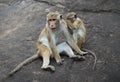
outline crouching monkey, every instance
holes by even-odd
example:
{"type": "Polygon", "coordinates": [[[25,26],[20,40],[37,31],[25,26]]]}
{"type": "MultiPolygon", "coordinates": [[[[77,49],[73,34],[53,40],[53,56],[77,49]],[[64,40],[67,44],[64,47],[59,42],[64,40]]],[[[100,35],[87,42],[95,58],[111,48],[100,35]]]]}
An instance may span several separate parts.
{"type": "Polygon", "coordinates": [[[9,73],[9,75],[13,75],[16,72],[26,64],[36,59],[41,56],[43,59],[43,63],[41,68],[44,69],[50,69],[51,71],[55,71],[55,67],[51,65],[49,65],[50,61],[50,57],[52,54],[58,64],[62,64],[62,60],[59,54],[59,53],[63,52],[67,52],[65,53],[71,58],[76,58],[80,59],[83,57],[74,54],[71,48],[70,47],[70,46],[79,53],[82,54],[86,54],[86,52],[81,51],[72,38],[67,29],[67,25],[65,21],[62,19],[62,15],[58,12],[52,12],[48,13],[48,14],[46,18],[47,19],[46,24],[46,25],[43,29],[39,36],[37,43],[37,50],[36,54],[27,59],[21,63],[14,69],[9,73]],[[63,32],[66,39],[68,43],[64,42],[60,43],[61,44],[56,45],[58,41],[59,36],[61,32],[63,32]],[[69,42],[69,46],[68,44],[69,42]]]}
{"type": "MultiPolygon", "coordinates": [[[[86,29],[82,20],[78,17],[77,16],[75,12],[69,12],[66,16],[66,21],[68,26],[69,32],[72,36],[79,47],[81,49],[83,44],[85,41],[86,33],[86,29]]],[[[94,69],[96,62],[97,58],[94,52],[91,51],[87,49],[83,49],[83,50],[88,52],[92,54],[93,55],[95,59],[93,69],[94,69]]]]}

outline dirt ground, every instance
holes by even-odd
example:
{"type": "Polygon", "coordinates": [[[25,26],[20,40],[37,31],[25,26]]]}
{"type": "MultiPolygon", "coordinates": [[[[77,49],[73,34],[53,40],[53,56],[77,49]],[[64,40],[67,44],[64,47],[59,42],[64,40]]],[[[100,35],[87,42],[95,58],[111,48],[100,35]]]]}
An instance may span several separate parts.
{"type": "Polygon", "coordinates": [[[61,0],[65,6],[65,8],[63,9],[54,5],[56,4],[55,0],[52,0],[48,2],[47,0],[34,0],[36,1],[30,0],[0,0],[0,82],[120,82],[120,1],[118,0],[90,0],[61,0]],[[74,61],[65,56],[62,56],[65,60],[63,64],[64,65],[58,66],[54,59],[51,59],[51,64],[55,66],[57,70],[53,73],[41,69],[42,62],[41,58],[25,66],[19,71],[14,75],[11,77],[6,77],[7,74],[18,64],[35,53],[36,49],[36,42],[39,34],[43,28],[45,24],[45,19],[47,12],[46,14],[45,9],[50,8],[52,8],[50,9],[55,11],[55,10],[59,11],[64,14],[70,11],[73,11],[77,13],[80,18],[84,21],[87,31],[87,35],[86,42],[83,47],[91,50],[96,53],[97,58],[97,62],[96,67],[94,70],[92,68],[94,60],[95,59],[91,56],[87,55],[85,61],[74,61]]]}

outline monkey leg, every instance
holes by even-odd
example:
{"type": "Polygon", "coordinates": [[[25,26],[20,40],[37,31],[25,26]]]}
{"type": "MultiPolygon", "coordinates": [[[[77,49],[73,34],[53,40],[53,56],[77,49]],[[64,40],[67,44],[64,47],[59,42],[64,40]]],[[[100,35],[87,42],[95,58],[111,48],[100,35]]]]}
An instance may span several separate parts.
{"type": "Polygon", "coordinates": [[[77,44],[80,49],[82,48],[83,41],[82,36],[81,38],[79,34],[77,37],[77,44]]]}
{"type": "Polygon", "coordinates": [[[62,42],[64,43],[59,44],[57,47],[58,52],[60,53],[65,52],[66,54],[67,55],[71,58],[76,60],[80,59],[78,60],[83,60],[84,58],[84,57],[79,55],[75,55],[73,51],[70,47],[66,42],[62,42]]]}
{"type": "Polygon", "coordinates": [[[43,63],[41,68],[47,70],[55,71],[55,67],[51,65],[49,65],[50,61],[50,57],[51,53],[50,55],[50,50],[47,46],[43,45],[41,45],[40,53],[43,59],[43,63]]]}
{"type": "Polygon", "coordinates": [[[76,48],[76,50],[74,49],[76,52],[79,53],[80,55],[83,56],[83,54],[87,54],[88,53],[81,50],[81,45],[82,43],[81,42],[82,40],[81,37],[76,33],[73,34],[73,38],[74,38],[75,44],[78,48],[76,48]],[[80,42],[78,42],[78,37],[80,42]],[[77,44],[77,45],[76,44],[77,44]],[[79,44],[79,45],[78,44],[79,44]],[[79,48],[79,49],[78,49],[79,48]],[[76,50],[77,50],[77,51],[76,50]]]}

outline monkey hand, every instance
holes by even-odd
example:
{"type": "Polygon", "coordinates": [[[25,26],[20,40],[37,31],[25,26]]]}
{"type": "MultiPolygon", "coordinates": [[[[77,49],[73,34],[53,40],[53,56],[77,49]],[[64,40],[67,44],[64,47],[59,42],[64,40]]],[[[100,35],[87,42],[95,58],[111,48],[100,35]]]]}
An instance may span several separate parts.
{"type": "Polygon", "coordinates": [[[64,61],[64,59],[61,59],[57,61],[58,66],[59,65],[62,65],[64,61]]]}
{"type": "Polygon", "coordinates": [[[81,61],[85,60],[85,57],[83,56],[78,55],[78,60],[82,60],[81,61]]]}
{"type": "Polygon", "coordinates": [[[45,67],[40,67],[44,70],[50,71],[54,72],[55,71],[55,67],[51,65],[49,65],[45,67]]]}
{"type": "Polygon", "coordinates": [[[78,60],[82,61],[86,59],[84,58],[86,57],[78,55],[74,55],[74,56],[70,58],[76,61],[78,60]]]}
{"type": "Polygon", "coordinates": [[[83,55],[89,53],[87,52],[81,51],[80,54],[83,55]]]}

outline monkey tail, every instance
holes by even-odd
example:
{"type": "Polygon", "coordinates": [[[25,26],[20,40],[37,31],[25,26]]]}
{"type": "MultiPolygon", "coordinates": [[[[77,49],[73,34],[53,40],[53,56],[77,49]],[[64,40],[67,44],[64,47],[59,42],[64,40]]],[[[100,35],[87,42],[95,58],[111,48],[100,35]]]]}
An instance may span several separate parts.
{"type": "Polygon", "coordinates": [[[8,76],[12,76],[13,74],[19,70],[25,65],[31,62],[39,57],[38,54],[36,54],[28,58],[15,67],[8,75],[8,76]]]}
{"type": "Polygon", "coordinates": [[[97,59],[97,57],[95,53],[90,50],[86,49],[82,49],[87,52],[89,52],[94,58],[94,62],[92,70],[93,69],[94,70],[96,65],[97,59]]]}

